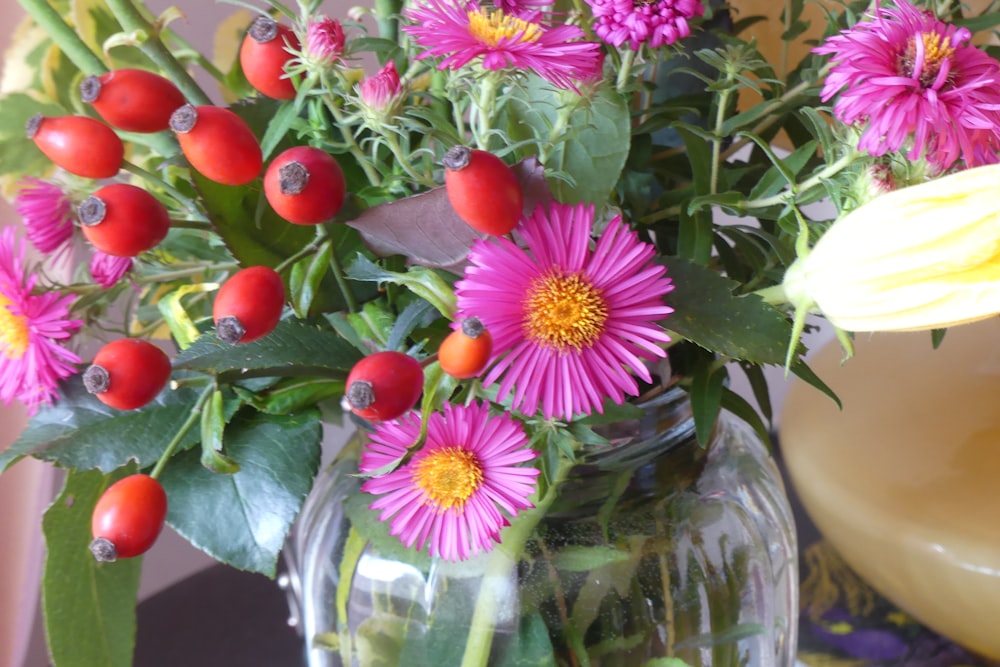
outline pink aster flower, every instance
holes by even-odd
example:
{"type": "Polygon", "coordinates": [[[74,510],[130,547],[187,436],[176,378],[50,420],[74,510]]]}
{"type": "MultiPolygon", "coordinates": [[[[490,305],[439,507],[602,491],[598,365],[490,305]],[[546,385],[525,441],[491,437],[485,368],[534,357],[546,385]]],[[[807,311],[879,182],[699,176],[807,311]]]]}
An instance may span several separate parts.
{"type": "Polygon", "coordinates": [[[53,292],[31,293],[38,279],[33,275],[27,275],[24,268],[26,244],[16,239],[13,228],[9,227],[0,231],[0,400],[7,404],[19,399],[33,415],[40,404],[50,404],[57,395],[57,387],[60,380],[76,373],[75,365],[81,359],[62,345],[83,322],[68,319],[69,306],[74,297],[53,292]]]}
{"type": "Polygon", "coordinates": [[[26,177],[21,183],[14,204],[15,210],[23,219],[27,237],[34,247],[44,253],[50,254],[67,247],[73,235],[73,225],[72,204],[67,194],[57,185],[31,177],[26,177]]]}
{"type": "Polygon", "coordinates": [[[653,48],[659,48],[673,43],[690,35],[688,20],[705,14],[702,0],[660,0],[652,2],[637,2],[633,0],[587,0],[594,16],[596,34],[609,45],[619,47],[627,41],[632,50],[639,50],[644,43],[653,48]]]}
{"type": "Polygon", "coordinates": [[[875,156],[906,149],[908,159],[916,159],[923,155],[939,169],[947,169],[961,157],[969,167],[997,161],[996,151],[1000,146],[1000,63],[969,43],[971,31],[944,23],[903,0],[896,0],[896,7],[877,7],[871,21],[863,22],[830,38],[813,52],[830,55],[834,64],[820,94],[824,102],[839,94],[833,112],[842,122],[865,124],[858,148],[875,156]]]}
{"type": "Polygon", "coordinates": [[[105,289],[112,287],[128,273],[133,266],[133,258],[115,256],[95,250],[90,260],[89,269],[92,278],[105,289]]]}
{"type": "Polygon", "coordinates": [[[489,385],[501,378],[498,397],[501,401],[513,391],[512,407],[532,416],[540,405],[544,418],[569,418],[601,410],[605,397],[622,404],[625,394],[636,395],[639,387],[629,370],[648,382],[652,380],[643,360],[666,356],[661,344],[671,340],[657,323],[673,311],[662,299],[673,287],[662,266],[651,263],[656,251],[652,245],[640,241],[618,215],[609,223],[593,247],[594,207],[553,202],[547,210],[541,205],[515,229],[525,240],[525,249],[504,238],[475,241],[469,256],[470,265],[456,287],[459,319],[476,315],[492,334],[494,362],[483,383],[489,385]]]}
{"type": "Polygon", "coordinates": [[[342,25],[339,21],[326,17],[322,17],[310,22],[307,27],[305,50],[305,56],[309,61],[318,65],[328,66],[340,59],[343,54],[346,40],[342,25]]]}
{"type": "MultiPolygon", "coordinates": [[[[487,404],[473,403],[468,406],[445,404],[442,412],[435,412],[428,417],[426,442],[406,464],[389,473],[366,480],[361,490],[381,496],[370,506],[381,511],[380,520],[391,520],[390,531],[409,547],[415,545],[421,550],[427,543],[429,554],[451,561],[464,560],[481,552],[487,552],[500,540],[499,533],[519,511],[533,506],[527,499],[535,492],[538,469],[520,465],[537,457],[537,452],[526,448],[528,440],[520,424],[508,415],[490,416],[487,404]]],[[[419,435],[421,417],[415,411],[397,420],[379,423],[361,457],[360,470],[365,473],[385,467],[401,458],[419,435]]]]}
{"type": "Polygon", "coordinates": [[[600,44],[581,40],[584,31],[574,25],[546,26],[539,22],[508,14],[502,10],[482,8],[476,0],[424,0],[404,10],[404,17],[412,23],[404,27],[426,51],[419,58],[444,56],[439,69],[459,69],[480,58],[482,67],[488,70],[510,69],[532,71],[558,87],[573,89],[575,80],[591,78],[600,65],[600,44]]]}

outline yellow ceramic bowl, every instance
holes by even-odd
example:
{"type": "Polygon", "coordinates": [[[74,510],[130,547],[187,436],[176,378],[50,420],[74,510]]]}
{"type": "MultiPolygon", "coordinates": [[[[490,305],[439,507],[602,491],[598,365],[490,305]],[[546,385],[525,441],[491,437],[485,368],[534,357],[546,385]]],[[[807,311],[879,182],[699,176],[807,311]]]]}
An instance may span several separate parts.
{"type": "Polygon", "coordinates": [[[939,633],[986,657],[1000,660],[1000,319],[949,329],[940,348],[933,350],[930,333],[859,334],[854,358],[841,365],[842,349],[834,342],[813,356],[809,365],[836,391],[843,403],[842,411],[825,395],[799,381],[791,386],[781,416],[780,443],[792,481],[814,523],[853,569],[891,601],[939,633]]]}

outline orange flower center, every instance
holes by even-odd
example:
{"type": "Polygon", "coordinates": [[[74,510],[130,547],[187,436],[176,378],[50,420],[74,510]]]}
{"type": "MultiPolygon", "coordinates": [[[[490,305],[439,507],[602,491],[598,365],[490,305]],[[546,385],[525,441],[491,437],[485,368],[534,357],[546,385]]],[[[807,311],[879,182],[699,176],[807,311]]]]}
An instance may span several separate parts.
{"type": "Polygon", "coordinates": [[[10,359],[20,359],[28,349],[29,339],[29,331],[27,317],[16,315],[9,308],[11,301],[5,296],[0,293],[0,351],[10,359]]]}
{"type": "MultiPolygon", "coordinates": [[[[921,33],[919,37],[923,47],[923,59],[921,63],[918,78],[921,85],[926,88],[933,86],[941,69],[942,63],[954,55],[955,49],[948,38],[936,33],[921,33]]],[[[901,74],[907,77],[913,77],[917,72],[918,60],[916,35],[909,40],[905,51],[898,57],[898,67],[901,74]]]]}
{"type": "Polygon", "coordinates": [[[602,293],[582,274],[563,275],[556,269],[536,280],[529,288],[524,302],[525,310],[524,328],[526,337],[537,345],[552,348],[562,352],[570,348],[576,351],[592,346],[603,332],[608,315],[608,307],[602,293]]]}
{"type": "Polygon", "coordinates": [[[489,11],[482,9],[467,12],[469,20],[468,30],[470,35],[480,42],[492,47],[497,46],[501,40],[515,40],[522,43],[535,42],[541,37],[542,29],[538,24],[529,22],[519,18],[507,15],[499,10],[489,11]]]}
{"type": "Polygon", "coordinates": [[[414,482],[426,495],[439,511],[444,511],[453,507],[462,507],[473,494],[481,487],[484,477],[482,464],[474,452],[458,447],[445,447],[434,451],[415,463],[414,482]]]}

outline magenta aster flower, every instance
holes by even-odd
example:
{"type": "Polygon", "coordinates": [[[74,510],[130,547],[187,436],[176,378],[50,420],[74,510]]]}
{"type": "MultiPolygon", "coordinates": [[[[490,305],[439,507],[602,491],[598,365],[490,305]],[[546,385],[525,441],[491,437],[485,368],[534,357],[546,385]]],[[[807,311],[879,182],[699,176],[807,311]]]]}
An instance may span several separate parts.
{"type": "Polygon", "coordinates": [[[688,20],[704,15],[704,7],[701,0],[661,0],[650,2],[631,0],[587,0],[594,16],[596,34],[609,45],[619,47],[627,41],[632,50],[639,50],[644,43],[655,49],[671,44],[691,34],[688,20]]]}
{"type": "Polygon", "coordinates": [[[15,238],[13,227],[7,227],[0,232],[0,399],[9,404],[17,399],[27,406],[30,413],[34,413],[40,404],[49,404],[57,395],[58,381],[76,373],[75,365],[81,359],[62,345],[83,322],[68,319],[69,306],[73,298],[54,292],[32,293],[37,277],[26,275],[24,268],[26,245],[15,238]]]}
{"type": "Polygon", "coordinates": [[[328,66],[340,59],[343,54],[346,40],[342,25],[339,21],[326,17],[322,17],[309,23],[307,27],[305,50],[306,57],[309,61],[322,66],[328,66]]]}
{"type": "Polygon", "coordinates": [[[660,344],[671,340],[657,322],[673,311],[662,299],[673,287],[664,266],[652,264],[655,248],[639,240],[618,215],[609,223],[593,247],[594,207],[553,202],[547,210],[540,206],[516,229],[525,240],[525,249],[504,238],[476,241],[469,255],[470,265],[456,287],[459,319],[477,315],[493,336],[495,362],[483,381],[487,386],[501,378],[498,397],[501,401],[513,391],[512,407],[532,416],[540,405],[545,418],[565,418],[601,410],[605,397],[622,404],[625,394],[636,395],[639,388],[629,369],[648,383],[652,380],[643,360],[666,355],[660,344]]]}
{"type": "Polygon", "coordinates": [[[997,161],[996,151],[1000,145],[1000,63],[969,43],[972,34],[967,29],[949,25],[903,0],[897,0],[895,7],[877,7],[871,21],[863,22],[830,38],[813,52],[830,55],[834,64],[820,94],[824,102],[840,93],[833,107],[836,117],[846,123],[864,123],[858,148],[875,156],[906,149],[909,160],[924,156],[939,169],[947,169],[961,157],[969,167],[997,161]]]}
{"type": "Polygon", "coordinates": [[[532,71],[558,87],[573,89],[575,80],[591,78],[600,65],[600,44],[581,40],[584,31],[575,26],[546,26],[539,22],[508,14],[500,9],[485,9],[473,0],[464,3],[457,0],[425,0],[404,10],[404,17],[412,23],[404,27],[426,51],[419,58],[444,56],[439,69],[459,69],[480,58],[482,67],[488,70],[512,69],[532,71]]]}
{"type": "MultiPolygon", "coordinates": [[[[427,543],[429,554],[451,561],[463,560],[493,548],[501,530],[517,512],[533,506],[527,499],[535,492],[538,469],[520,465],[537,457],[537,452],[526,448],[528,440],[520,424],[508,415],[490,416],[488,405],[475,402],[467,406],[446,404],[442,411],[428,416],[426,442],[405,465],[391,472],[365,481],[361,490],[382,496],[370,505],[372,509],[381,510],[380,520],[391,520],[390,532],[409,547],[415,544],[421,550],[427,543]]],[[[419,435],[421,417],[415,411],[397,420],[379,423],[361,457],[360,472],[365,473],[385,467],[401,458],[419,435]]]]}
{"type": "Polygon", "coordinates": [[[67,246],[73,235],[73,226],[72,203],[67,194],[57,185],[32,177],[26,177],[21,183],[14,204],[15,211],[22,217],[28,239],[35,248],[44,253],[51,254],[67,246]]]}
{"type": "Polygon", "coordinates": [[[94,280],[105,289],[110,288],[129,272],[133,266],[133,258],[114,256],[95,249],[89,263],[89,271],[94,280]]]}

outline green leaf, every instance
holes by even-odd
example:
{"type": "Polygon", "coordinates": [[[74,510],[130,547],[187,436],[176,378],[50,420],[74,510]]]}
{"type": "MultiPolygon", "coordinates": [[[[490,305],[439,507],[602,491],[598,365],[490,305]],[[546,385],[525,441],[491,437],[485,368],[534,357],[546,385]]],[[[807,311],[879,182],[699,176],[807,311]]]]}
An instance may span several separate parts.
{"type": "Polygon", "coordinates": [[[322,430],[318,411],[310,410],[290,416],[276,416],[253,412],[246,416],[241,413],[226,427],[225,450],[241,469],[233,475],[216,475],[201,466],[199,452],[191,451],[174,457],[159,478],[170,499],[167,522],[193,544],[215,558],[237,568],[274,576],[277,558],[292,524],[311,487],[319,465],[322,430]]]}
{"type": "Polygon", "coordinates": [[[32,116],[39,113],[48,116],[64,115],[67,111],[60,106],[39,101],[23,93],[11,93],[0,97],[0,175],[44,174],[52,169],[52,163],[25,134],[25,125],[32,116]]]}
{"type": "Polygon", "coordinates": [[[328,380],[317,378],[284,378],[261,392],[254,393],[237,385],[232,388],[240,397],[259,411],[271,414],[291,414],[315,405],[319,402],[343,395],[345,390],[345,380],[328,380]]]}
{"type": "Polygon", "coordinates": [[[551,560],[555,569],[561,572],[584,572],[631,559],[632,555],[626,551],[605,545],[595,546],[596,547],[574,546],[569,546],[559,551],[551,560]]]}
{"type": "Polygon", "coordinates": [[[452,287],[434,270],[420,266],[413,266],[405,273],[390,271],[383,269],[360,254],[347,271],[347,277],[353,280],[382,283],[386,282],[404,286],[412,292],[430,303],[446,317],[453,317],[456,310],[456,300],[452,287]]]}
{"type": "Polygon", "coordinates": [[[223,396],[221,390],[216,389],[210,398],[202,409],[201,418],[201,464],[207,469],[215,473],[224,474],[231,474],[239,471],[239,466],[236,462],[221,453],[226,419],[223,396]]]}
{"type": "MultiPolygon", "coordinates": [[[[135,462],[140,469],[154,464],[173,438],[179,425],[184,422],[197,397],[196,392],[188,389],[164,390],[153,402],[138,410],[120,411],[101,403],[83,387],[81,375],[66,380],[61,387],[61,396],[53,405],[41,408],[31,419],[19,439],[0,455],[0,472],[25,455],[52,462],[62,467],[82,470],[95,468],[108,473],[130,462],[135,462]]],[[[180,444],[187,448],[197,442],[197,436],[190,435],[180,444]]]]}
{"type": "Polygon", "coordinates": [[[766,629],[761,623],[738,623],[718,632],[704,633],[688,638],[675,644],[675,649],[701,648],[714,647],[724,644],[732,643],[764,633],[766,629]]]}
{"type": "Polygon", "coordinates": [[[521,617],[517,632],[506,647],[498,667],[548,667],[552,665],[554,651],[545,621],[538,612],[521,617]]]}
{"type": "Polygon", "coordinates": [[[631,118],[625,98],[611,87],[602,87],[586,106],[578,106],[564,121],[560,116],[569,102],[563,98],[566,93],[538,77],[530,77],[523,86],[513,89],[508,107],[511,132],[522,136],[526,127],[533,130],[535,140],[543,146],[553,141],[552,132],[562,124],[568,129],[564,135],[556,137],[552,152],[545,160],[545,170],[571,174],[573,182],[552,178],[549,182],[554,198],[563,203],[589,202],[601,207],[606,203],[621,174],[627,159],[631,142],[631,118]]]}
{"type": "Polygon", "coordinates": [[[67,474],[63,490],[46,512],[42,524],[46,539],[46,552],[42,585],[42,599],[48,644],[53,662],[60,667],[131,667],[136,625],[135,609],[142,558],[121,559],[113,563],[98,563],[87,548],[91,539],[90,518],[94,505],[107,487],[125,474],[124,470],[109,477],[96,471],[79,472],[70,470],[67,474]]]}
{"type": "Polygon", "coordinates": [[[727,376],[724,367],[705,364],[698,367],[694,375],[689,393],[690,397],[697,439],[701,446],[706,446],[714,429],[721,405],[723,387],[727,376]]]}
{"type": "Polygon", "coordinates": [[[791,325],[783,314],[755,295],[737,296],[733,293],[738,284],[711,270],[677,257],[661,258],[676,288],[666,296],[666,302],[676,310],[663,323],[668,329],[708,350],[712,350],[729,357],[756,363],[784,364],[787,342],[791,337],[791,325]]]}
{"type": "Polygon", "coordinates": [[[192,370],[213,375],[224,381],[255,377],[323,376],[332,379],[343,378],[361,357],[360,352],[335,333],[296,321],[282,321],[270,335],[247,344],[230,345],[218,340],[214,333],[207,333],[174,359],[174,369],[192,370]]]}

